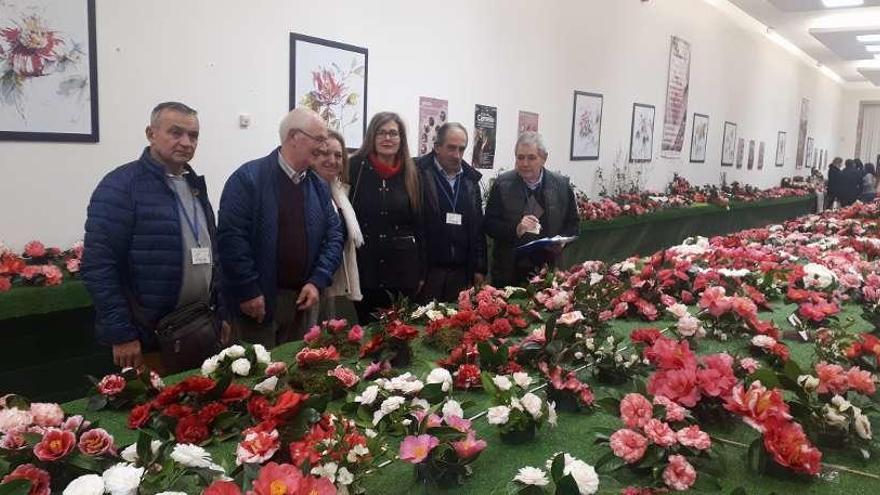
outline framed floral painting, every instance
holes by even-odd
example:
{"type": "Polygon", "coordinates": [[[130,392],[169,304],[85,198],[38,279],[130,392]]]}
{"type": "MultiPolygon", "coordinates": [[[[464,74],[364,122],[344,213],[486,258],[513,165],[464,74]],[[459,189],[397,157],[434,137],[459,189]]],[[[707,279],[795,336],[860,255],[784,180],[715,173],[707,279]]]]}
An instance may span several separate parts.
{"type": "Polygon", "coordinates": [[[653,155],[653,139],[654,129],[655,107],[651,105],[636,103],[633,106],[630,151],[630,162],[651,162],[653,155]]]}
{"type": "Polygon", "coordinates": [[[574,96],[570,156],[570,160],[597,160],[599,157],[602,119],[603,95],[579,91],[575,91],[574,96]]]}
{"type": "Polygon", "coordinates": [[[349,149],[356,149],[361,146],[366,128],[368,49],[295,33],[290,33],[290,108],[301,106],[315,110],[327,123],[329,128],[341,132],[349,149]]]}
{"type": "Polygon", "coordinates": [[[17,0],[13,2],[1,2],[0,17],[0,140],[21,141],[93,142],[99,141],[96,49],[95,0],[17,0]]]}

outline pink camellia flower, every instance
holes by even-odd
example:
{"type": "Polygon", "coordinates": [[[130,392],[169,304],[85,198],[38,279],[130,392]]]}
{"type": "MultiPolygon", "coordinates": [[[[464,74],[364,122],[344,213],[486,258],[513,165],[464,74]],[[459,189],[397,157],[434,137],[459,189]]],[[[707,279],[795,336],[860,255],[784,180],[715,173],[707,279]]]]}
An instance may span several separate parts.
{"type": "Polygon", "coordinates": [[[703,394],[713,397],[723,397],[727,396],[738,381],[733,372],[733,357],[726,353],[712,354],[714,355],[703,356],[701,360],[703,367],[697,371],[698,384],[703,394]]]}
{"type": "Polygon", "coordinates": [[[666,485],[672,489],[678,491],[683,491],[687,490],[693,485],[696,480],[696,472],[693,466],[687,460],[684,456],[678,455],[673,455],[669,456],[669,463],[663,472],[662,476],[666,485]]]}
{"type": "Polygon", "coordinates": [[[278,376],[285,373],[287,371],[287,367],[286,363],[279,361],[273,362],[268,365],[265,372],[266,376],[278,376]]]}
{"type": "Polygon", "coordinates": [[[22,450],[28,446],[27,441],[24,436],[27,430],[26,427],[18,426],[20,427],[14,427],[8,430],[0,439],[0,449],[11,450],[22,450]]]}
{"type": "Polygon", "coordinates": [[[327,371],[327,375],[335,378],[340,381],[345,388],[351,388],[360,381],[358,375],[352,370],[341,365],[340,365],[335,368],[327,371]]]}
{"type": "Polygon", "coordinates": [[[621,418],[628,428],[642,428],[652,417],[653,412],[651,403],[643,396],[637,393],[628,393],[621,401],[619,406],[621,418]]]}
{"type": "Polygon", "coordinates": [[[674,422],[683,421],[686,417],[688,413],[687,409],[665,397],[661,395],[653,397],[653,405],[660,405],[664,407],[666,411],[665,420],[669,422],[674,422]]]}
{"type": "Polygon", "coordinates": [[[834,364],[829,364],[825,362],[820,362],[815,367],[820,383],[816,391],[821,394],[829,393],[838,394],[844,393],[848,388],[848,377],[841,366],[834,364]]]}
{"type": "Polygon", "coordinates": [[[338,333],[344,330],[348,324],[347,320],[343,319],[332,319],[326,322],[328,329],[333,333],[338,333]]]}
{"type": "MultiPolygon", "coordinates": [[[[434,428],[442,426],[442,418],[436,414],[431,414],[427,416],[426,424],[426,428],[434,428]]],[[[422,414],[426,414],[424,410],[420,410],[413,414],[421,413],[422,414]]]]}
{"type": "Polygon", "coordinates": [[[25,255],[32,258],[36,258],[41,257],[46,255],[46,249],[44,244],[39,241],[34,240],[29,242],[25,245],[24,250],[25,255]]]}
{"type": "Polygon", "coordinates": [[[303,340],[307,343],[312,343],[316,342],[319,338],[321,334],[321,330],[318,325],[314,325],[309,329],[303,337],[303,340]]]}
{"type": "Polygon", "coordinates": [[[50,495],[51,491],[50,482],[51,480],[48,472],[38,468],[32,464],[22,464],[2,479],[2,483],[7,483],[14,480],[21,479],[27,480],[32,483],[27,495],[50,495]]]}
{"type": "Polygon", "coordinates": [[[76,444],[76,436],[71,432],[55,428],[48,428],[40,442],[35,445],[33,450],[36,457],[40,460],[46,462],[51,462],[56,461],[66,456],[72,451],[76,444]]]}
{"type": "Polygon", "coordinates": [[[77,446],[82,453],[91,456],[100,456],[114,453],[114,438],[105,430],[100,428],[96,428],[87,431],[81,435],[77,446]]]}
{"type": "Polygon", "coordinates": [[[81,260],[76,258],[71,258],[66,261],[66,269],[71,273],[78,273],[80,269],[81,260]]]}
{"type": "Polygon", "coordinates": [[[713,316],[717,318],[731,310],[732,306],[732,302],[731,298],[725,295],[725,288],[718,286],[708,288],[704,291],[699,301],[699,307],[707,310],[713,316]]]}
{"type": "Polygon", "coordinates": [[[573,326],[585,319],[584,314],[580,311],[574,311],[565,313],[560,316],[557,321],[558,324],[566,326],[573,326]]]}
{"type": "Polygon", "coordinates": [[[45,285],[50,286],[60,285],[63,279],[63,274],[61,270],[57,266],[53,265],[42,265],[41,270],[42,274],[46,278],[45,285]]]}
{"type": "Polygon", "coordinates": [[[243,432],[244,438],[238,445],[236,451],[236,461],[237,465],[248,464],[261,464],[271,458],[277,452],[280,447],[279,434],[278,430],[265,431],[258,427],[254,427],[248,429],[243,432]]]}
{"type": "Polygon", "coordinates": [[[873,395],[876,390],[875,384],[872,375],[869,371],[860,369],[858,366],[853,366],[846,372],[849,388],[865,395],[873,395]]]}
{"type": "Polygon", "coordinates": [[[364,332],[362,327],[359,325],[354,325],[349,331],[347,335],[347,340],[351,342],[359,342],[362,340],[364,332]]]}
{"type": "Polygon", "coordinates": [[[126,382],[125,378],[117,374],[111,374],[103,377],[97,385],[97,390],[103,395],[114,396],[125,390],[126,382]]]}
{"type": "Polygon", "coordinates": [[[11,288],[11,281],[9,277],[0,277],[0,293],[9,291],[11,288]]]}
{"type": "Polygon", "coordinates": [[[63,430],[70,431],[75,433],[82,428],[86,428],[92,423],[85,420],[83,416],[79,415],[69,416],[62,424],[61,427],[63,430]]]}
{"type": "Polygon", "coordinates": [[[486,448],[487,444],[484,440],[477,440],[475,436],[475,432],[472,430],[467,433],[466,438],[460,441],[452,442],[452,445],[461,460],[468,460],[473,458],[486,448]]]}
{"type": "Polygon", "coordinates": [[[758,370],[761,366],[760,362],[753,358],[750,357],[746,357],[739,360],[739,366],[745,371],[750,374],[758,370]]]}
{"type": "Polygon", "coordinates": [[[379,362],[372,362],[365,370],[362,378],[365,380],[377,374],[387,370],[391,369],[390,363],[387,361],[383,361],[379,362]]]}
{"type": "Polygon", "coordinates": [[[13,407],[14,408],[0,409],[0,433],[6,433],[11,430],[17,428],[26,428],[33,423],[33,416],[30,411],[23,410],[13,407]]]}
{"type": "Polygon", "coordinates": [[[700,398],[700,391],[697,385],[696,367],[688,367],[681,369],[673,369],[655,372],[649,379],[647,386],[648,392],[653,395],[662,395],[686,407],[694,407],[700,398]]]}
{"type": "Polygon", "coordinates": [[[459,417],[454,415],[447,415],[443,418],[447,425],[463,433],[467,433],[470,429],[472,425],[471,421],[459,417]]]}
{"type": "Polygon", "coordinates": [[[55,403],[32,403],[31,406],[30,411],[33,416],[33,422],[37,425],[47,427],[55,427],[60,426],[64,418],[64,413],[61,407],[55,403]]]}
{"type": "Polygon", "coordinates": [[[711,439],[709,435],[701,430],[698,425],[694,425],[683,428],[676,433],[676,437],[679,443],[687,447],[691,447],[700,450],[708,450],[711,446],[711,439]]]}
{"type": "Polygon", "coordinates": [[[610,446],[615,455],[629,464],[635,463],[642,459],[649,444],[648,439],[633,430],[627,429],[620,429],[610,436],[610,446]]]}
{"type": "Polygon", "coordinates": [[[407,436],[402,442],[400,447],[399,458],[403,461],[413,464],[417,464],[423,462],[434,448],[439,444],[439,440],[435,437],[427,434],[423,434],[418,436],[407,436]]]}
{"type": "Polygon", "coordinates": [[[675,432],[670,428],[668,424],[657,419],[651,418],[644,426],[644,430],[648,438],[654,443],[662,447],[668,447],[674,445],[677,441],[675,432]]]}

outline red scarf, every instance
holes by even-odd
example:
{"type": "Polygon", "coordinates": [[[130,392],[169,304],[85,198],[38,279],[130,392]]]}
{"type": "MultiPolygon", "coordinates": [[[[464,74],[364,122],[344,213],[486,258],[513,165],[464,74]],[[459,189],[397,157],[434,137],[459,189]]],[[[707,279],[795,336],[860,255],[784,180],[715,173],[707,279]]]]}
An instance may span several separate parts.
{"type": "Polygon", "coordinates": [[[401,163],[397,160],[391,164],[382,161],[376,153],[370,153],[370,160],[373,166],[380,178],[387,180],[398,174],[402,169],[401,163]]]}

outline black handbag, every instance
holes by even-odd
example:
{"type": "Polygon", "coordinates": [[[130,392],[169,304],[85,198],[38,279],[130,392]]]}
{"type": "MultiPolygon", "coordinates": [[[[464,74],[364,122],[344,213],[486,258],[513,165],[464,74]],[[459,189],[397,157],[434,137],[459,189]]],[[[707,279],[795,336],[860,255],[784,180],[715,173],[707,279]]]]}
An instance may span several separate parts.
{"type": "Polygon", "coordinates": [[[156,332],[160,349],[161,362],[167,373],[174,373],[199,367],[203,361],[219,352],[219,341],[217,320],[213,310],[209,305],[203,302],[197,302],[179,308],[160,319],[156,327],[156,332]]]}

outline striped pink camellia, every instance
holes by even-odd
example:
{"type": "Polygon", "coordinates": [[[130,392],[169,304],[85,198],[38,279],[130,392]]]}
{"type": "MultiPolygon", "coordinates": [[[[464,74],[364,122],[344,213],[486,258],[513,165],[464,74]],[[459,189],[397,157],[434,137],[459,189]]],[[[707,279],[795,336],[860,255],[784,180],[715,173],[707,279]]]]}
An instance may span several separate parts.
{"type": "Polygon", "coordinates": [[[78,444],[79,450],[84,454],[92,456],[100,456],[114,453],[114,439],[107,431],[101,428],[96,428],[87,431],[81,435],[78,444]]]}
{"type": "Polygon", "coordinates": [[[401,460],[413,464],[418,464],[424,461],[430,453],[439,443],[439,438],[426,434],[415,436],[407,436],[401,444],[399,456],[401,460]]]}

